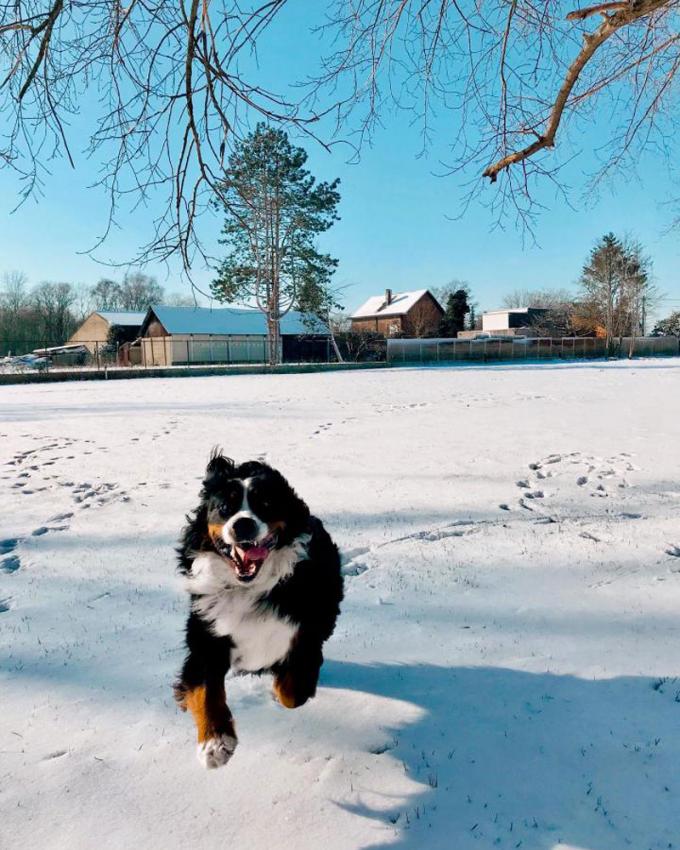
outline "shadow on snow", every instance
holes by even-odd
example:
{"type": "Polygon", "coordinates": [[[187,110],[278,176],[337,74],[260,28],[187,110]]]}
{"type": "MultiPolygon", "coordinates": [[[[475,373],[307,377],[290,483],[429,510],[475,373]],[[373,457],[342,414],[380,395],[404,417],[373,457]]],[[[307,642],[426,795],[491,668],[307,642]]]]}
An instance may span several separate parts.
{"type": "MultiPolygon", "coordinates": [[[[324,687],[350,689],[410,702],[422,710],[418,720],[385,730],[386,746],[377,749],[375,757],[401,760],[407,775],[421,785],[422,791],[398,800],[386,799],[384,808],[360,802],[340,805],[359,816],[374,819],[394,832],[390,846],[406,850],[499,847],[550,850],[564,845],[585,850],[658,850],[679,847],[680,811],[677,801],[680,754],[680,680],[637,677],[589,680],[566,675],[536,674],[501,668],[448,668],[429,665],[365,665],[328,660],[321,674],[324,687]]],[[[375,799],[382,789],[362,787],[375,799]]],[[[385,836],[364,849],[385,845],[385,836]]]]}

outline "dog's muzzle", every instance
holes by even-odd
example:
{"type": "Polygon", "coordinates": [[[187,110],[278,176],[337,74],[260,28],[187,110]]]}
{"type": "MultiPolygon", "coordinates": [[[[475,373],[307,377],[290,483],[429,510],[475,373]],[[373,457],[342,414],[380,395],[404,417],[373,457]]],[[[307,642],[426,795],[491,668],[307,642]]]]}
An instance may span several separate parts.
{"type": "Polygon", "coordinates": [[[277,536],[275,532],[271,532],[263,539],[259,541],[239,541],[238,545],[228,544],[220,539],[214,541],[218,554],[229,561],[235,572],[238,579],[243,583],[247,583],[253,580],[276,544],[277,536]]]}

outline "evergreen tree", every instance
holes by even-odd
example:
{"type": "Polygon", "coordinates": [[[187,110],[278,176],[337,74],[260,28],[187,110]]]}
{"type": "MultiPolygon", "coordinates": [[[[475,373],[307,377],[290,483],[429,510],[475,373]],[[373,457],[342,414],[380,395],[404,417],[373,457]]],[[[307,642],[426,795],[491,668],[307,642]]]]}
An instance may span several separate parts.
{"type": "Polygon", "coordinates": [[[466,315],[470,313],[470,306],[468,300],[468,292],[464,287],[449,294],[446,304],[445,312],[440,325],[440,335],[447,337],[456,337],[459,331],[464,330],[466,315]]]}
{"type": "Polygon", "coordinates": [[[595,319],[604,332],[607,354],[611,353],[614,338],[619,337],[619,345],[625,335],[633,339],[643,331],[644,314],[656,292],[651,281],[651,261],[643,255],[641,245],[631,240],[621,241],[612,233],[608,233],[595,245],[582,272],[580,282],[584,297],[584,307],[595,319]]]}
{"type": "Polygon", "coordinates": [[[260,123],[252,133],[238,143],[230,156],[221,191],[225,221],[220,242],[226,246],[228,252],[211,287],[214,297],[223,302],[244,302],[252,304],[265,314],[268,328],[269,360],[272,365],[279,362],[280,320],[295,305],[323,311],[330,300],[330,282],[338,261],[319,251],[314,243],[317,235],[329,229],[338,218],[336,210],[340,198],[337,189],[340,180],[318,183],[305,167],[307,155],[303,149],[292,146],[285,132],[260,123]]]}
{"type": "Polygon", "coordinates": [[[665,319],[659,320],[653,330],[652,335],[659,336],[680,336],[680,311],[674,311],[665,319]]]}

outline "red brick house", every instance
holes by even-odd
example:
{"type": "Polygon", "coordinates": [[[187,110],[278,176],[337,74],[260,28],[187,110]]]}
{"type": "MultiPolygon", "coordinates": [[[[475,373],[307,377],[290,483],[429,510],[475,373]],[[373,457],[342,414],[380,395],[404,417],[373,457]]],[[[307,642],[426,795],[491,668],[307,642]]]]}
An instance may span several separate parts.
{"type": "Polygon", "coordinates": [[[398,293],[394,293],[388,288],[383,296],[371,296],[351,317],[352,332],[377,332],[386,337],[395,336],[416,337],[437,336],[444,309],[427,289],[398,293]]]}

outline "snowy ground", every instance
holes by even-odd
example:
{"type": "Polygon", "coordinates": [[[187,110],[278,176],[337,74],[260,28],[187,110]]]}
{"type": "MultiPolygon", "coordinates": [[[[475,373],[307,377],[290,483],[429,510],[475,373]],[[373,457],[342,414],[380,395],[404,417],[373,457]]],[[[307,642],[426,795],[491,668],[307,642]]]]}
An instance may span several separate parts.
{"type": "Polygon", "coordinates": [[[196,848],[338,850],[373,847],[556,850],[657,850],[680,847],[680,441],[680,361],[412,370],[357,373],[141,380],[0,388],[0,693],[0,846],[15,848],[107,850],[196,848]],[[335,536],[347,559],[346,602],[327,656],[317,700],[292,713],[271,702],[267,679],[238,678],[227,683],[242,745],[223,770],[204,772],[194,757],[192,722],[174,707],[169,686],[180,661],[185,600],[174,575],[173,545],[187,510],[193,507],[205,458],[215,443],[239,460],[262,455],[282,469],[335,536]]]}

